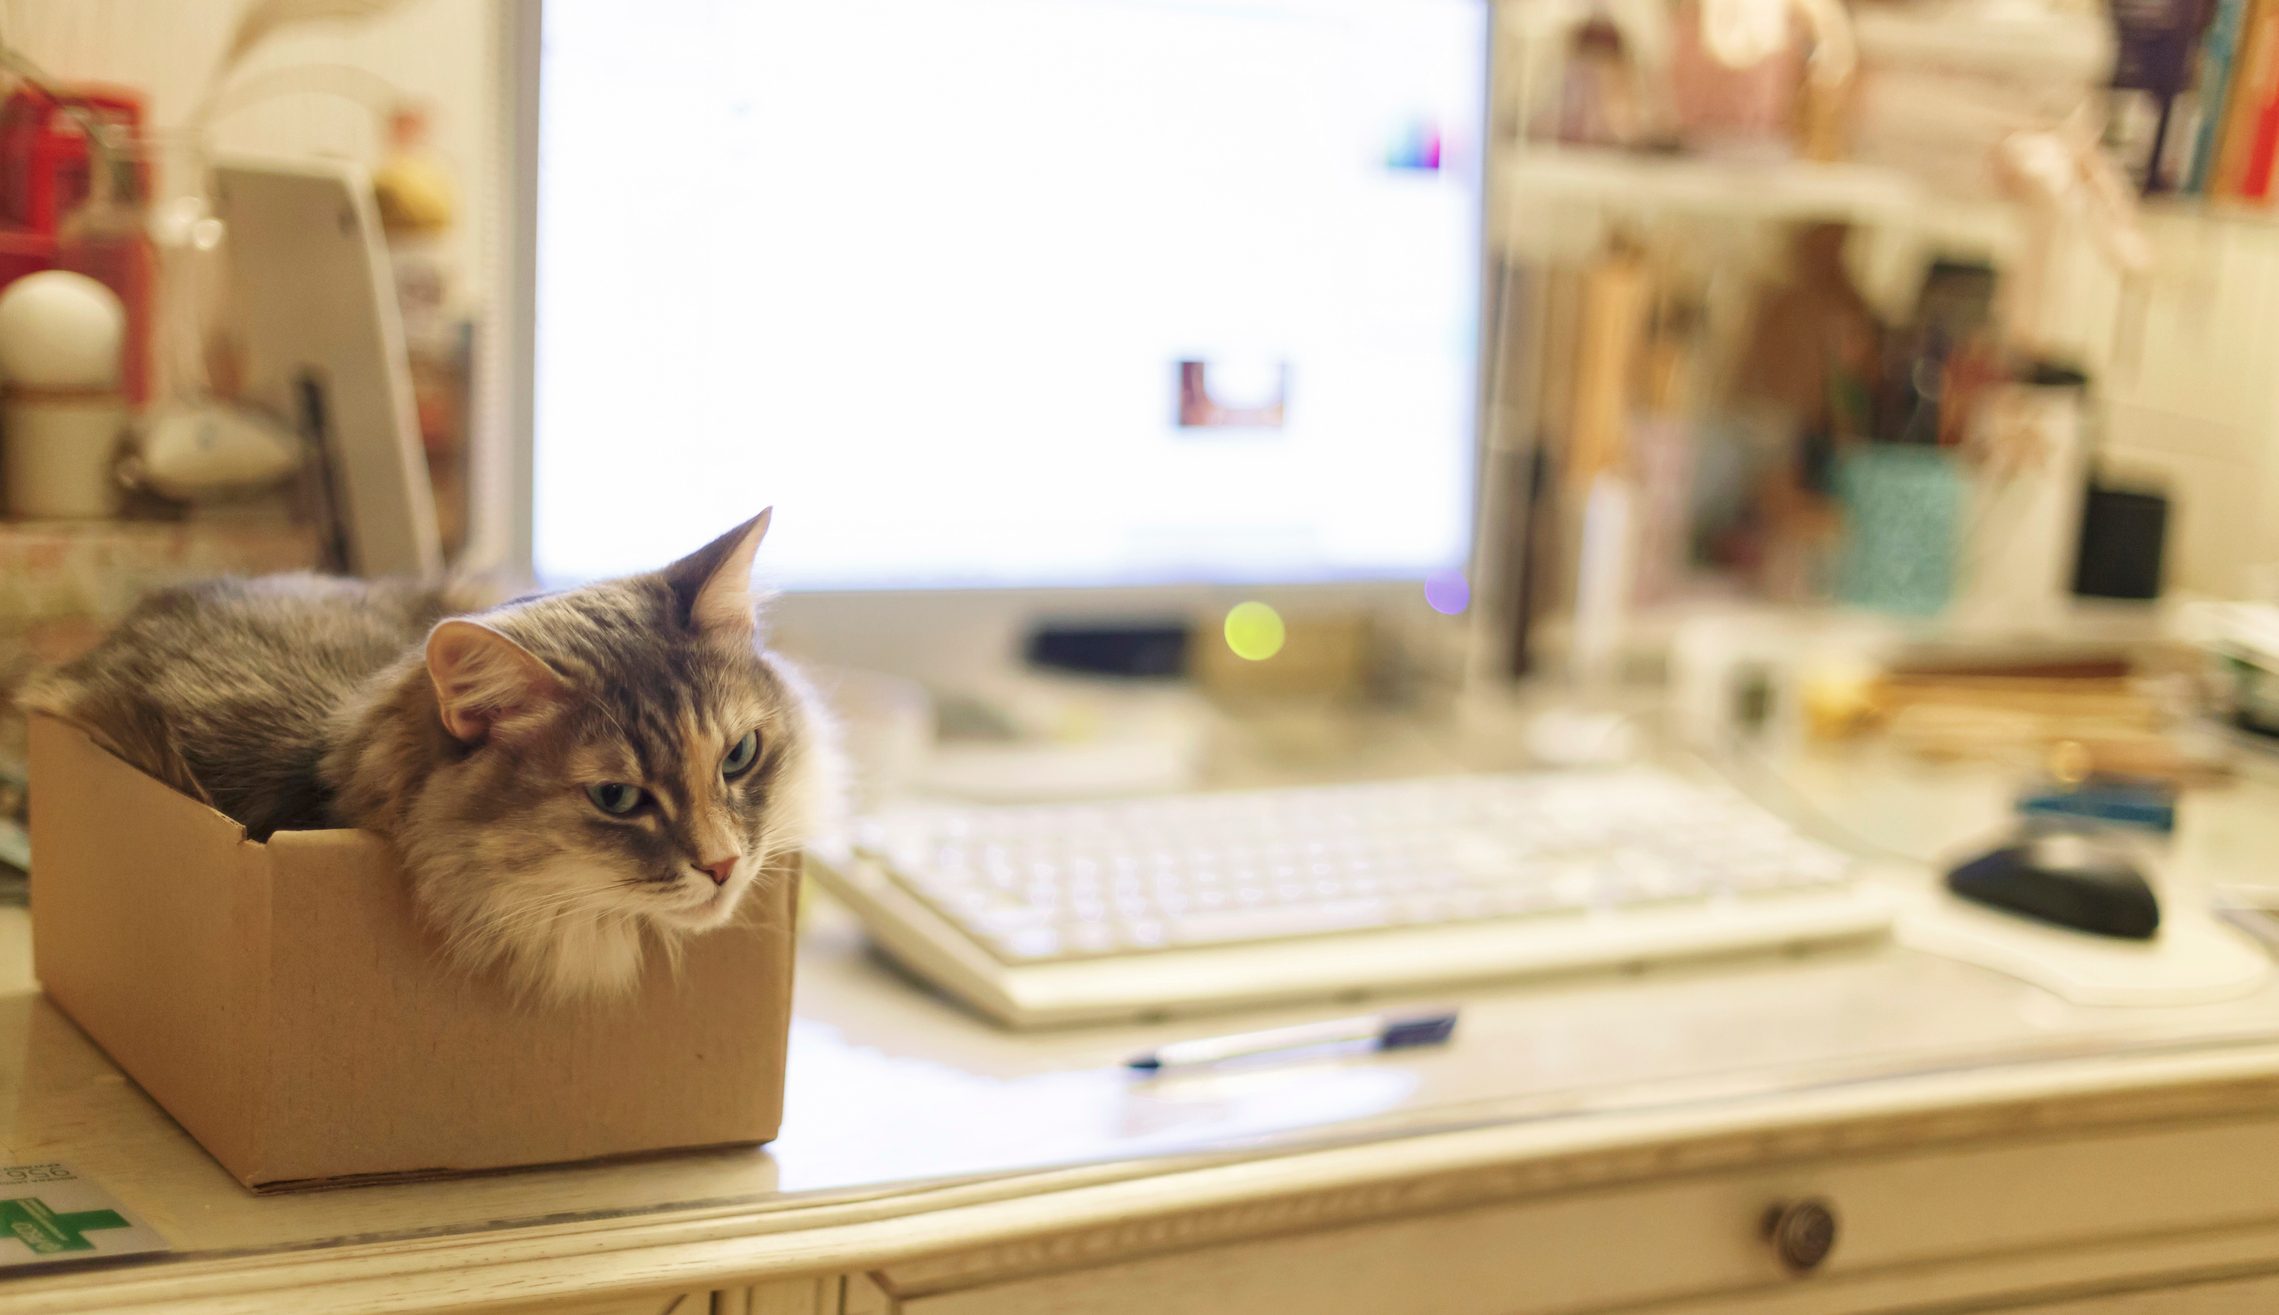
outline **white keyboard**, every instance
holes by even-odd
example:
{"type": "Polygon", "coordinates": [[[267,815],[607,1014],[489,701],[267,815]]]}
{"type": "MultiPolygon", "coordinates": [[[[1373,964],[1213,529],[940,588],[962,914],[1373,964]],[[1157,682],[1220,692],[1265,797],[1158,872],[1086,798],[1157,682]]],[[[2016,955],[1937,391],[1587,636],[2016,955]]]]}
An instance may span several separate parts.
{"type": "Polygon", "coordinates": [[[1727,789],[1697,785],[1658,770],[1463,777],[1042,806],[925,808],[874,817],[861,824],[847,853],[821,856],[816,875],[852,903],[885,949],[956,996],[1014,1026],[1171,1014],[1279,1000],[1343,997],[1496,978],[1786,947],[1879,934],[1889,928],[1891,907],[1842,854],[1812,841],[1727,789]]]}

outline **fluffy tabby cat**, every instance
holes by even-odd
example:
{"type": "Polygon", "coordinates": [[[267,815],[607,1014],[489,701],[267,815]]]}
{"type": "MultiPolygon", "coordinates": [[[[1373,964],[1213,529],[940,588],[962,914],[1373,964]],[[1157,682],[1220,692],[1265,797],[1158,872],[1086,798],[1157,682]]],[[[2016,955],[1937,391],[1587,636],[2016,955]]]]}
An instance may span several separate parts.
{"type": "Polygon", "coordinates": [[[110,751],[241,821],[256,838],[280,829],[359,825],[393,841],[419,906],[462,962],[501,969],[521,988],[557,998],[620,992],[636,980],[648,941],[671,949],[679,935],[723,926],[771,861],[802,843],[833,801],[836,757],[822,713],[796,670],[761,648],[750,574],[770,514],[766,512],[663,570],[470,612],[474,599],[451,590],[296,575],[209,583],[163,592],[142,603],[97,649],[34,683],[22,702],[82,727],[110,751]]]}

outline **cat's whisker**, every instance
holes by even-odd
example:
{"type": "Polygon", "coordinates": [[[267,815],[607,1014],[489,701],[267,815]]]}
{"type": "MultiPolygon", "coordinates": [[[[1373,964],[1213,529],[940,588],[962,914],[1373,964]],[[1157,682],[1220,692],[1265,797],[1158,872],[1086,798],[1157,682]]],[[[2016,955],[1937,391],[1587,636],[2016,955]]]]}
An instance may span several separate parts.
{"type": "Polygon", "coordinates": [[[534,905],[523,905],[498,911],[481,922],[468,926],[469,933],[501,934],[558,921],[585,901],[582,897],[574,898],[566,897],[549,903],[534,905]]]}
{"type": "Polygon", "coordinates": [[[446,945],[459,950],[477,952],[488,958],[497,957],[498,949],[522,939],[529,933],[558,922],[566,911],[559,908],[537,908],[502,911],[465,924],[447,938],[446,945]]]}

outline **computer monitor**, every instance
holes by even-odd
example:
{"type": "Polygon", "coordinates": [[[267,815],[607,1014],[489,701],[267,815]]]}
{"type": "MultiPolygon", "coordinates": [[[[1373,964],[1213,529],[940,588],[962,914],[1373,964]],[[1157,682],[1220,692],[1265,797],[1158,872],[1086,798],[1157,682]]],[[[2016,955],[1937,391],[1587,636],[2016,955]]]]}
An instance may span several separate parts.
{"type": "Polygon", "coordinates": [[[524,308],[531,408],[526,539],[532,572],[551,584],[656,565],[769,503],[779,509],[763,558],[792,620],[943,623],[1017,611],[1154,612],[1266,593],[1360,589],[1422,610],[1426,580],[1463,571],[1471,541],[1480,390],[1482,185],[1490,18],[1485,0],[837,0],[824,4],[652,0],[639,6],[559,0],[518,14],[524,226],[536,239],[524,308]]]}

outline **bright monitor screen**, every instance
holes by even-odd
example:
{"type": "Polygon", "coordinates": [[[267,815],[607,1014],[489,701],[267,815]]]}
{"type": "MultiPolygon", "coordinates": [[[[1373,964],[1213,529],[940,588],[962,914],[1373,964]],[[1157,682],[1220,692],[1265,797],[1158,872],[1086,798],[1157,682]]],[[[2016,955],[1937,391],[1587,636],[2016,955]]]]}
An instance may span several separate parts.
{"type": "Polygon", "coordinates": [[[764,557],[785,588],[827,590],[1286,583],[1416,579],[1462,565],[1469,538],[1477,401],[1482,161],[1488,15],[1479,0],[548,0],[540,59],[532,561],[542,580],[567,581],[654,567],[772,503],[779,512],[764,557]]]}

